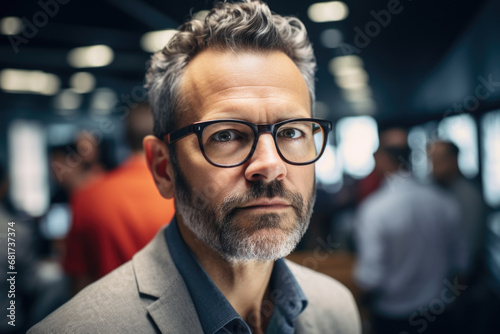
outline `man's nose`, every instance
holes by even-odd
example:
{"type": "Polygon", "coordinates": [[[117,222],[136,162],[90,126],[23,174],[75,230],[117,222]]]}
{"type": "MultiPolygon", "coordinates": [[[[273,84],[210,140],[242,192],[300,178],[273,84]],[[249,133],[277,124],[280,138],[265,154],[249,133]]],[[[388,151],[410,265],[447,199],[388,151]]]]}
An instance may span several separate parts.
{"type": "Polygon", "coordinates": [[[247,165],[245,172],[245,177],[250,181],[256,181],[260,180],[270,182],[276,179],[281,180],[286,176],[287,168],[284,161],[281,158],[277,150],[272,134],[268,133],[263,133],[258,140],[255,150],[247,165]]]}

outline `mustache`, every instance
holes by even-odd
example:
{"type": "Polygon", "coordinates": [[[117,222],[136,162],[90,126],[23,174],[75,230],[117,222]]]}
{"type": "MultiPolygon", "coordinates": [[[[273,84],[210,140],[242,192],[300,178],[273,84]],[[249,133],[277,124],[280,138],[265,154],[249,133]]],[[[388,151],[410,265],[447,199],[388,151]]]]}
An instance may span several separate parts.
{"type": "Polygon", "coordinates": [[[225,199],[221,205],[220,212],[226,214],[228,218],[234,216],[239,209],[238,207],[246,206],[245,204],[260,198],[266,198],[281,197],[289,200],[294,210],[298,213],[302,211],[304,204],[301,195],[298,194],[285,189],[281,181],[275,180],[268,183],[259,180],[252,183],[251,186],[246,193],[242,194],[234,195],[225,199]]]}
{"type": "Polygon", "coordinates": [[[288,194],[281,182],[277,180],[273,180],[273,181],[269,183],[265,183],[262,181],[256,181],[252,183],[250,188],[243,194],[239,194],[233,195],[229,197],[224,200],[221,206],[221,211],[227,211],[235,207],[242,206],[254,200],[261,198],[266,198],[281,197],[286,198],[291,194],[288,194]]]}
{"type": "Polygon", "coordinates": [[[260,180],[261,181],[255,181],[251,186],[247,194],[245,199],[247,202],[253,200],[264,197],[272,198],[273,197],[282,197],[287,198],[288,192],[284,187],[281,181],[274,180],[267,184],[260,180]]]}

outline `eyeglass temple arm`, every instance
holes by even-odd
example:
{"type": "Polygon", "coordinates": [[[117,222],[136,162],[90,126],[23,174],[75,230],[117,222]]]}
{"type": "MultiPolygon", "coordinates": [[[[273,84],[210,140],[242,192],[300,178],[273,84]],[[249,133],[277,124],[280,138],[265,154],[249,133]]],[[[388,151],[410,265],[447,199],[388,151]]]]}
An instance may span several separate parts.
{"type": "Polygon", "coordinates": [[[167,135],[167,141],[169,144],[177,141],[190,134],[194,132],[194,125],[192,124],[172,132],[167,135]]]}

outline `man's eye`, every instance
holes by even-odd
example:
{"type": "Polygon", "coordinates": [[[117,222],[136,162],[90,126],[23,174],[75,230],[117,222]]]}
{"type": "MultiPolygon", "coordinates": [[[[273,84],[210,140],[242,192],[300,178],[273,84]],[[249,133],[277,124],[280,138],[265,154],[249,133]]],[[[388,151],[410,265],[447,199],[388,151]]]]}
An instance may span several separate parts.
{"type": "Polygon", "coordinates": [[[223,130],[225,131],[220,131],[216,133],[212,136],[213,140],[217,141],[218,142],[227,142],[233,140],[237,138],[237,136],[234,132],[227,130],[223,130]]]}
{"type": "Polygon", "coordinates": [[[278,136],[291,139],[296,139],[302,137],[303,135],[301,131],[297,129],[292,128],[288,128],[283,130],[278,133],[278,136]]]}

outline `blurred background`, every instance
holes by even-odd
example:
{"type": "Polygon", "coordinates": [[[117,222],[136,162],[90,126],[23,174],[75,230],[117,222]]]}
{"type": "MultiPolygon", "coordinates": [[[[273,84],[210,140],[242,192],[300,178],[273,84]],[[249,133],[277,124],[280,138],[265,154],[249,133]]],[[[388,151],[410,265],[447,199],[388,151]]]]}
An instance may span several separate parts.
{"type": "MultiPolygon", "coordinates": [[[[493,247],[484,250],[484,262],[500,264],[500,212],[500,1],[350,0],[318,3],[314,1],[272,0],[267,2],[275,13],[297,16],[306,24],[318,63],[315,115],[335,122],[324,157],[317,164],[318,198],[311,228],[299,248],[296,259],[337,277],[355,291],[356,287],[351,278],[355,248],[353,234],[357,206],[379,186],[380,178],[372,177],[375,165],[374,154],[379,146],[379,131],[396,125],[407,130],[414,176],[422,183],[433,183],[428,145],[439,139],[453,142],[459,148],[458,167],[465,178],[476,185],[484,201],[485,217],[481,222],[493,247]],[[306,261],[317,248],[334,259],[330,261],[306,261]]],[[[62,251],[59,244],[71,228],[71,192],[121,164],[131,153],[125,142],[125,120],[129,109],[147,100],[143,84],[148,58],[166,44],[178,26],[193,14],[202,17],[214,2],[205,0],[173,1],[147,0],[24,0],[4,2],[0,9],[0,162],[2,168],[2,196],[4,215],[25,223],[17,237],[20,248],[25,246],[27,267],[36,272],[30,279],[47,282],[59,282],[64,275],[58,263],[62,251]]],[[[54,306],[66,296],[37,298],[39,293],[26,288],[25,314],[19,311],[19,328],[41,318],[52,306],[42,305],[52,297],[54,306]]],[[[7,229],[7,219],[2,219],[2,235],[7,229]]],[[[24,286],[33,288],[37,284],[26,282],[24,286]]],[[[488,268],[499,276],[500,270],[488,268]]]]}

